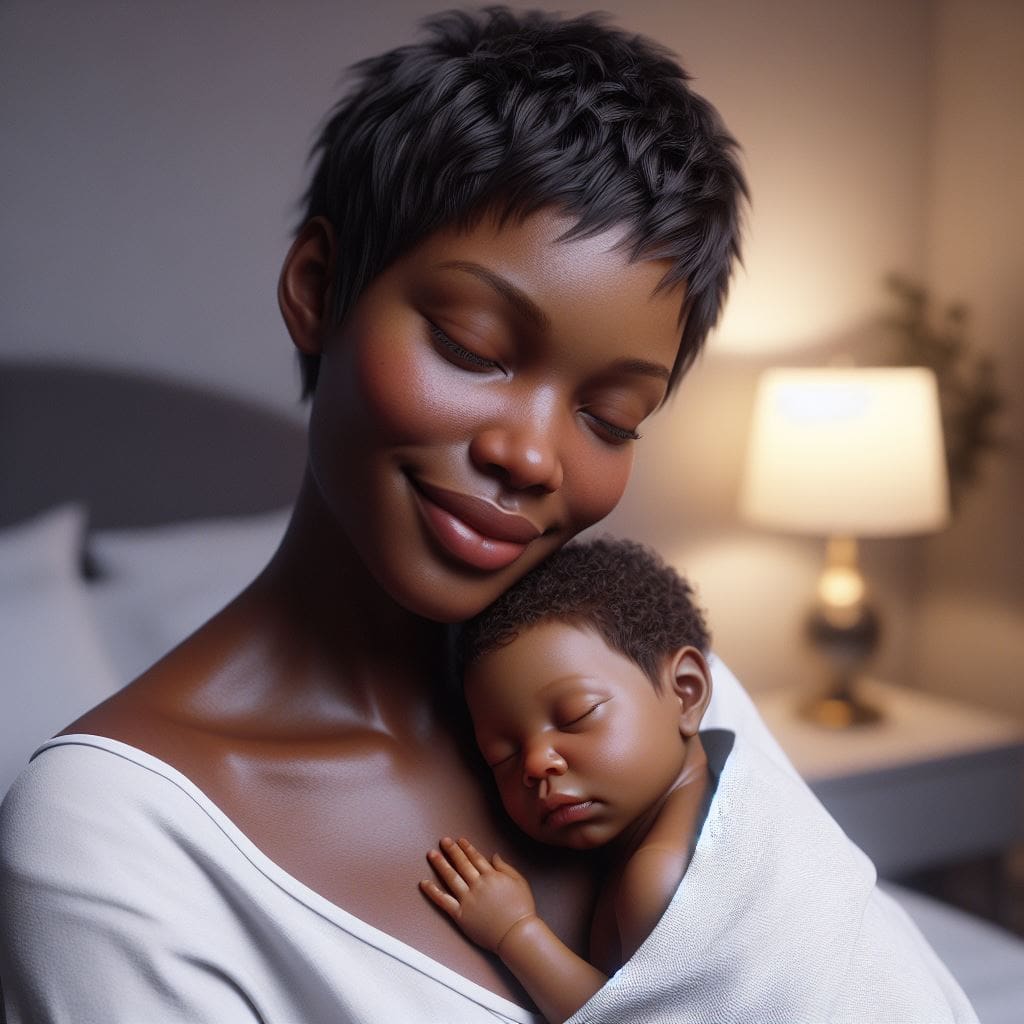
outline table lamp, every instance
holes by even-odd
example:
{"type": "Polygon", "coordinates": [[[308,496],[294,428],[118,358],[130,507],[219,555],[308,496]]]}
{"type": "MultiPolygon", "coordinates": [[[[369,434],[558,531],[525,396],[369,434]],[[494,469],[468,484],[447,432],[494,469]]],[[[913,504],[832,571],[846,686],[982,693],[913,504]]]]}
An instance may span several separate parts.
{"type": "Polygon", "coordinates": [[[948,519],[948,491],[937,387],[933,371],[923,368],[850,368],[768,369],[759,380],[740,501],[742,516],[755,524],[792,532],[822,535],[827,538],[825,562],[808,622],[808,635],[830,665],[831,677],[826,691],[801,707],[802,715],[828,728],[842,728],[879,719],[880,712],[857,697],[856,678],[879,641],[880,623],[858,564],[857,539],[928,532],[940,528],[948,519]]]}

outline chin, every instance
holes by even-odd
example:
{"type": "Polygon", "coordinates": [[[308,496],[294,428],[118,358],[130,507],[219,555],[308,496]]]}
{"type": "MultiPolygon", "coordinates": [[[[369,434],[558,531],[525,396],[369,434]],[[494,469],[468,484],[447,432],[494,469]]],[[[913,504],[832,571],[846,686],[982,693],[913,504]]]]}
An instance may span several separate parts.
{"type": "Polygon", "coordinates": [[[426,578],[422,576],[411,580],[397,572],[390,578],[378,578],[382,586],[396,602],[412,614],[439,624],[450,625],[465,621],[479,613],[497,598],[511,583],[500,585],[493,579],[467,579],[456,573],[450,577],[431,574],[426,578]]]}
{"type": "Polygon", "coordinates": [[[613,840],[614,836],[599,834],[586,833],[584,829],[568,837],[568,842],[560,844],[568,848],[581,851],[592,850],[605,846],[613,840]]]}
{"type": "Polygon", "coordinates": [[[613,841],[615,835],[599,828],[578,827],[564,832],[553,833],[543,829],[537,829],[534,825],[526,826],[516,823],[518,827],[533,839],[545,845],[580,851],[587,851],[602,847],[613,841]]]}
{"type": "Polygon", "coordinates": [[[480,613],[525,575],[560,547],[560,543],[525,552],[515,562],[500,570],[489,572],[448,564],[440,559],[413,577],[404,567],[397,566],[377,576],[381,585],[400,604],[412,613],[441,624],[453,624],[465,621],[480,613]]]}
{"type": "Polygon", "coordinates": [[[434,601],[430,600],[403,602],[404,607],[414,614],[441,625],[454,625],[465,621],[471,618],[487,606],[465,603],[454,604],[450,599],[442,598],[434,601]]]}
{"type": "Polygon", "coordinates": [[[587,837],[577,833],[557,838],[550,836],[534,836],[537,840],[547,845],[582,852],[593,850],[605,846],[610,840],[606,838],[587,837]]]}

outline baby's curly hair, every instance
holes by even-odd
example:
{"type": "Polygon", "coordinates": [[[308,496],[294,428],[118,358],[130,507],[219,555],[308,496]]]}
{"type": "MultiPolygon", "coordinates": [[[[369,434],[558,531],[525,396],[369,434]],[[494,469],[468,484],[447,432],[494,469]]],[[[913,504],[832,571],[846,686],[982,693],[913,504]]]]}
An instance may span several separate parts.
{"type": "Polygon", "coordinates": [[[638,543],[622,539],[606,538],[569,544],[524,577],[486,609],[463,625],[459,639],[460,662],[463,670],[480,657],[513,641],[521,632],[544,621],[554,620],[595,629],[610,647],[634,662],[658,688],[663,657],[689,644],[707,654],[711,638],[702,612],[694,603],[692,586],[669,566],[654,551],[638,543]]]}

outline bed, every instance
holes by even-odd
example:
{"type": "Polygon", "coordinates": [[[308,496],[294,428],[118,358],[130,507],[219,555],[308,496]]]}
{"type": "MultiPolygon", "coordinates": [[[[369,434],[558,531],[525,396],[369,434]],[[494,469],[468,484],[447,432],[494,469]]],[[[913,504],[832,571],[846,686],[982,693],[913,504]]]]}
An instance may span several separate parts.
{"type": "MultiPolygon", "coordinates": [[[[0,363],[0,796],[38,743],[143,670],[239,591],[270,556],[283,532],[305,458],[302,420],[237,398],[171,380],[65,364],[0,363]]],[[[969,995],[983,1024],[1017,1024],[1024,1016],[1024,940],[915,893],[889,885],[889,890],[915,919],[969,995]]]]}

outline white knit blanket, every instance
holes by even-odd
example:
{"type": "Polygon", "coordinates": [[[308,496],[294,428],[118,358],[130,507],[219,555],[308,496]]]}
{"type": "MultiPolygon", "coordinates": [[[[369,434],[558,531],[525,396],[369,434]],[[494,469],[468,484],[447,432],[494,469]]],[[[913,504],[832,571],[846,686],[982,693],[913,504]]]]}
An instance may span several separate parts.
{"type": "Polygon", "coordinates": [[[662,920],[637,952],[594,997],[570,1018],[569,1024],[899,1024],[978,1023],[962,991],[902,909],[876,887],[876,871],[867,857],[849,840],[801,780],[740,735],[725,764],[690,867],[662,920]]]}

